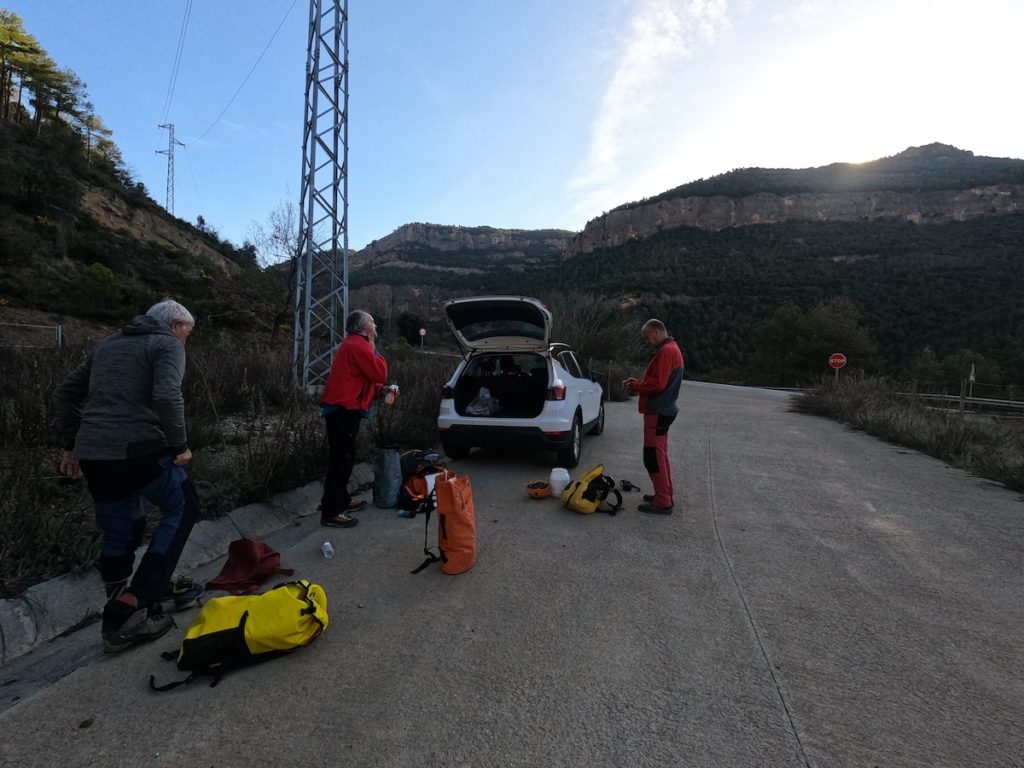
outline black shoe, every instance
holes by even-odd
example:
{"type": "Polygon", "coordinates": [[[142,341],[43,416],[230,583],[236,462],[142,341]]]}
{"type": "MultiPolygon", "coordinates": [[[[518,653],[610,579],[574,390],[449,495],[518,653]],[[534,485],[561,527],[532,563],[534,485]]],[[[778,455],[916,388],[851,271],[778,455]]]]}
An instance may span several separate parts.
{"type": "Polygon", "coordinates": [[[205,592],[204,586],[186,577],[178,577],[170,586],[167,592],[157,601],[162,613],[172,613],[182,611],[197,605],[205,592]]]}
{"type": "Polygon", "coordinates": [[[656,506],[652,503],[643,503],[638,506],[638,510],[645,513],[667,515],[672,514],[673,510],[673,506],[662,507],[656,506]]]}
{"type": "Polygon", "coordinates": [[[347,528],[352,527],[358,524],[358,519],[346,513],[341,513],[333,516],[321,518],[321,525],[327,527],[347,528]]]}
{"type": "Polygon", "coordinates": [[[649,503],[653,502],[654,498],[654,494],[645,494],[641,497],[643,501],[649,503]]]}
{"type": "MultiPolygon", "coordinates": [[[[351,513],[360,511],[366,508],[367,504],[366,500],[355,501],[357,500],[352,500],[341,512],[335,513],[335,515],[351,513]]],[[[322,517],[328,517],[321,502],[317,507],[317,511],[320,511],[322,517]]]]}

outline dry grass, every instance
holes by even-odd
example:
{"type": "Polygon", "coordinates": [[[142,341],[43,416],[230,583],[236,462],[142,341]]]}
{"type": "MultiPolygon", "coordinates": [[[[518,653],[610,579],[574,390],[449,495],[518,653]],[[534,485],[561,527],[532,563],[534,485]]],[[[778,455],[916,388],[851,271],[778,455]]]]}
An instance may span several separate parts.
{"type": "MultiPolygon", "coordinates": [[[[255,502],[322,477],[327,447],[317,399],[297,391],[292,384],[290,339],[277,344],[241,346],[226,342],[190,343],[188,369],[184,384],[190,444],[195,456],[189,471],[201,494],[204,518],[214,518],[244,504],[255,502]]],[[[98,555],[98,536],[93,522],[91,503],[84,484],[62,478],[58,473],[59,443],[53,428],[52,390],[89,351],[86,347],[68,349],[59,355],[52,351],[0,349],[0,368],[5,371],[0,386],[0,597],[10,597],[49,577],[92,568],[98,555]]],[[[408,350],[384,351],[402,395],[393,407],[377,406],[369,429],[363,428],[359,451],[363,461],[375,455],[377,444],[395,444],[405,448],[429,448],[436,444],[436,420],[441,386],[455,367],[455,360],[417,355],[408,350]]]]}
{"type": "Polygon", "coordinates": [[[886,380],[849,378],[836,383],[827,382],[795,399],[794,408],[800,411],[830,417],[884,440],[921,451],[978,476],[999,482],[1014,490],[1024,491],[1024,422],[969,414],[951,413],[928,408],[921,402],[912,398],[899,396],[894,385],[886,380]]]}

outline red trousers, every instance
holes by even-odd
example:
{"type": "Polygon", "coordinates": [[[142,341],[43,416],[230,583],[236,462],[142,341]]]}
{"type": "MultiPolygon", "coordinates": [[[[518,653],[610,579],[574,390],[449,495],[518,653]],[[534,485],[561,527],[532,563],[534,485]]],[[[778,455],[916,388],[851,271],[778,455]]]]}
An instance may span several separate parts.
{"type": "Polygon", "coordinates": [[[653,505],[659,507],[668,507],[674,504],[673,486],[668,451],[668,434],[669,428],[675,419],[675,415],[644,414],[643,447],[643,462],[652,482],[654,493],[653,505]]]}

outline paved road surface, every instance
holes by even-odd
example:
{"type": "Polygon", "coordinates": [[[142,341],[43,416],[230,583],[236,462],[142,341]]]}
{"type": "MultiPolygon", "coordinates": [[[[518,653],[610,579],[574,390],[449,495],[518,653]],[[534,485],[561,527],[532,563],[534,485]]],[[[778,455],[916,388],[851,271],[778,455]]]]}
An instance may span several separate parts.
{"type": "MultiPolygon", "coordinates": [[[[146,690],[150,672],[167,681],[179,675],[157,652],[174,647],[183,629],[152,645],[92,661],[0,714],[0,765],[349,766],[1024,766],[1024,574],[1024,506],[1017,494],[822,419],[789,412],[782,393],[686,383],[683,410],[671,437],[678,491],[676,515],[654,518],[634,511],[640,494],[627,494],[628,512],[584,517],[526,497],[522,486],[549,473],[549,458],[515,452],[478,452],[453,466],[474,482],[479,534],[479,564],[466,575],[408,574],[421,560],[422,523],[370,508],[357,528],[330,532],[339,554],[329,562],[318,556],[322,530],[310,520],[276,539],[288,566],[327,587],[332,627],[313,646],[293,656],[229,675],[215,689],[200,683],[160,695],[146,690]]],[[[611,473],[649,488],[640,459],[640,419],[630,404],[609,404],[606,433],[585,441],[583,466],[602,461],[611,473]]]]}

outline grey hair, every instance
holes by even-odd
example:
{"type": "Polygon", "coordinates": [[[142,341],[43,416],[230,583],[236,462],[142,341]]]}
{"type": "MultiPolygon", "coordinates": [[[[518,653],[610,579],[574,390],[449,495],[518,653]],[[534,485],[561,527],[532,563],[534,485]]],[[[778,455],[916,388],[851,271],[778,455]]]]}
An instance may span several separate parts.
{"type": "Polygon", "coordinates": [[[181,322],[190,325],[195,325],[195,320],[191,313],[182,305],[173,299],[165,298],[165,299],[153,305],[145,314],[165,323],[169,326],[176,322],[181,322]]]}
{"type": "Polygon", "coordinates": [[[641,330],[650,330],[667,333],[667,329],[664,323],[657,319],[652,318],[645,322],[641,330]]]}
{"type": "Polygon", "coordinates": [[[345,329],[345,333],[356,333],[366,327],[371,319],[371,315],[367,311],[357,309],[350,312],[346,320],[345,329]]]}

